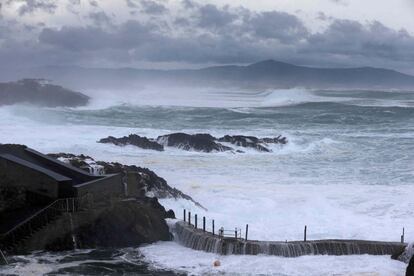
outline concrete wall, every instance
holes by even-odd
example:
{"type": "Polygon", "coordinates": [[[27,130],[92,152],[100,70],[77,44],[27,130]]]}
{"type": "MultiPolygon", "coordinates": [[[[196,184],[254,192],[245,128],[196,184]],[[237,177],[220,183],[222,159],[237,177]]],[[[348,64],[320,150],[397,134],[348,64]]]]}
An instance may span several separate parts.
{"type": "Polygon", "coordinates": [[[58,194],[59,184],[56,180],[40,172],[22,165],[8,161],[8,160],[0,158],[0,185],[4,185],[23,186],[28,190],[51,198],[57,198],[58,194]]]}
{"type": "Polygon", "coordinates": [[[142,184],[141,179],[142,178],[139,172],[133,172],[129,171],[127,174],[127,195],[130,197],[140,197],[144,195],[145,195],[145,188],[142,184]]]}
{"type": "Polygon", "coordinates": [[[281,242],[275,241],[253,241],[241,239],[229,238],[222,238],[216,235],[197,229],[185,222],[177,222],[175,225],[175,236],[178,242],[187,247],[197,250],[222,254],[239,254],[253,255],[262,254],[289,257],[296,257],[306,255],[357,255],[361,254],[380,255],[392,255],[403,250],[407,244],[396,242],[369,241],[361,240],[326,240],[302,241],[281,242]]]}
{"type": "Polygon", "coordinates": [[[75,190],[75,196],[80,197],[89,194],[93,196],[93,200],[96,201],[109,200],[115,197],[120,197],[124,195],[124,188],[122,180],[122,175],[120,174],[109,175],[109,176],[92,181],[83,184],[72,186],[75,190]]]}

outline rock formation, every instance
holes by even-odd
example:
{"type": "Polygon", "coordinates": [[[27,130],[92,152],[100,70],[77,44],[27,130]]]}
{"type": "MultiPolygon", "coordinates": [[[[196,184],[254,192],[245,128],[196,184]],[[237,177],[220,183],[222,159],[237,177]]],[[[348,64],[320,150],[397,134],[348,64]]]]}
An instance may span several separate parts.
{"type": "Polygon", "coordinates": [[[250,136],[234,135],[236,136],[225,135],[225,136],[218,139],[221,142],[226,142],[239,146],[244,147],[253,148],[259,151],[268,152],[270,152],[270,150],[264,146],[260,144],[259,139],[256,137],[250,136]]]}
{"type": "Polygon", "coordinates": [[[24,254],[36,250],[60,251],[65,250],[99,248],[114,248],[133,247],[158,241],[166,241],[171,240],[171,235],[167,224],[164,218],[175,217],[172,211],[166,211],[156,198],[146,198],[132,199],[111,202],[102,202],[87,209],[78,212],[61,214],[57,219],[37,231],[33,232],[32,236],[22,242],[7,254],[24,254]]]}
{"type": "Polygon", "coordinates": [[[0,105],[10,105],[20,103],[27,103],[42,106],[53,107],[62,106],[73,107],[86,105],[89,101],[89,97],[81,93],[72,91],[59,86],[50,84],[40,79],[26,79],[15,82],[0,83],[0,105]]]}
{"type": "Polygon", "coordinates": [[[211,152],[218,152],[229,151],[233,149],[231,148],[215,142],[217,139],[209,134],[194,134],[192,135],[184,133],[174,133],[171,134],[160,136],[157,139],[158,142],[166,146],[173,147],[189,151],[194,150],[192,151],[211,152]]]}
{"type": "Polygon", "coordinates": [[[244,152],[221,143],[228,143],[239,147],[252,148],[261,152],[272,152],[272,150],[268,148],[268,144],[280,144],[282,145],[287,143],[286,137],[282,137],[280,136],[272,138],[258,138],[253,136],[235,135],[234,136],[226,135],[220,138],[217,138],[209,134],[197,134],[175,133],[159,136],[155,139],[151,139],[133,134],[119,138],[117,138],[110,136],[99,141],[101,143],[110,143],[121,146],[128,145],[133,145],[145,149],[151,149],[160,151],[164,150],[164,147],[174,147],[182,150],[204,152],[220,152],[229,151],[238,153],[242,153],[244,152]]]}
{"type": "Polygon", "coordinates": [[[405,276],[414,276],[414,256],[412,256],[409,262],[407,267],[405,276]]]}
{"type": "Polygon", "coordinates": [[[168,226],[165,221],[168,215],[163,206],[159,204],[156,198],[145,198],[144,200],[138,201],[123,201],[115,203],[113,206],[104,209],[99,215],[88,222],[81,224],[79,228],[75,229],[77,247],[82,248],[113,247],[124,247],[135,246],[147,243],[151,243],[157,241],[167,241],[171,239],[168,226]]]}
{"type": "Polygon", "coordinates": [[[141,137],[141,136],[134,134],[130,134],[132,135],[122,137],[120,138],[116,138],[112,136],[107,137],[100,140],[99,143],[111,143],[119,146],[132,145],[145,149],[150,149],[159,151],[163,151],[164,147],[158,143],[145,137],[141,137]]]}

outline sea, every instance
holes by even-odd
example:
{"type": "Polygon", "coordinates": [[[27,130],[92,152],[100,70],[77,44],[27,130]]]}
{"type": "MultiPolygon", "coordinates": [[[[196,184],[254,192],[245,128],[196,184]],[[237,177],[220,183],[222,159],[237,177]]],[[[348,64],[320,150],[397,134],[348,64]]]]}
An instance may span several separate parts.
{"type": "MultiPolygon", "coordinates": [[[[406,242],[414,241],[414,92],[392,90],[386,91],[354,90],[350,91],[295,89],[252,91],[233,89],[204,88],[195,90],[164,87],[158,88],[123,91],[86,90],[82,92],[92,97],[89,106],[77,108],[43,108],[25,104],[0,107],[0,143],[21,143],[45,153],[63,152],[89,155],[96,160],[111,161],[147,167],[166,179],[168,184],[191,196],[206,208],[200,208],[189,201],[181,199],[160,199],[163,205],[174,210],[180,220],[184,209],[207,218],[207,226],[214,218],[216,227],[231,229],[249,227],[249,239],[276,241],[302,240],[305,224],[308,239],[360,239],[390,241],[399,241],[404,227],[406,242]],[[286,136],[288,141],[287,145],[271,145],[272,153],[259,152],[253,149],[243,149],[244,153],[227,152],[205,153],[169,148],[162,152],[141,149],[133,146],[122,147],[97,143],[99,139],[109,136],[119,137],[135,133],[150,138],[175,132],[206,133],[219,137],[227,134],[266,137],[286,136]]],[[[34,252],[30,255],[13,257],[11,264],[0,268],[0,275],[290,275],[404,275],[406,264],[392,260],[387,256],[305,256],[297,258],[286,258],[270,256],[225,256],[192,250],[172,241],[115,250],[76,250],[68,252],[34,252]],[[215,260],[220,260],[221,266],[213,267],[215,260]]]]}

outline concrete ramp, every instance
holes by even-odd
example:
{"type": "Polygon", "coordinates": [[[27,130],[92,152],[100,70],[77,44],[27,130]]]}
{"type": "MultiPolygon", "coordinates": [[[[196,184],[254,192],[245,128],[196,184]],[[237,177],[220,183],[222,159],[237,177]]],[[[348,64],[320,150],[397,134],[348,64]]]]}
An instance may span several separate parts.
{"type": "Polygon", "coordinates": [[[292,241],[285,242],[279,241],[259,241],[222,237],[197,229],[185,222],[181,221],[175,224],[175,239],[182,245],[195,250],[199,250],[226,255],[234,254],[241,255],[254,255],[261,254],[285,257],[296,257],[306,255],[358,255],[362,254],[377,255],[391,255],[397,252],[402,252],[407,244],[398,242],[367,241],[365,240],[332,240],[292,241]]]}

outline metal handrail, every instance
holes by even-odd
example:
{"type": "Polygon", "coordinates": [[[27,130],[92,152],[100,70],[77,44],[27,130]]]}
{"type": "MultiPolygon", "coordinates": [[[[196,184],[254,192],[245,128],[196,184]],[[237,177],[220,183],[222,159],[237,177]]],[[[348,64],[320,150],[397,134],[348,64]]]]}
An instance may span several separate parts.
{"type": "MultiPolygon", "coordinates": [[[[88,203],[89,201],[89,196],[87,193],[85,196],[79,197],[66,198],[58,199],[53,202],[35,213],[8,231],[0,234],[0,240],[3,241],[9,236],[12,236],[13,242],[15,241],[15,236],[12,234],[21,230],[25,232],[29,232],[29,235],[36,226],[43,226],[50,222],[51,217],[55,218],[59,212],[75,212],[83,207],[85,198],[88,203]],[[31,227],[33,223],[35,227],[31,227]],[[69,203],[71,203],[71,207],[69,203]]],[[[23,235],[27,235],[28,233],[23,233],[23,235]]]]}
{"type": "Polygon", "coordinates": [[[9,264],[7,259],[1,249],[0,250],[0,257],[3,259],[4,263],[4,264],[8,265],[9,264]]]}
{"type": "MultiPolygon", "coordinates": [[[[222,226],[218,231],[218,237],[223,238],[227,237],[229,238],[233,238],[242,240],[242,229],[240,228],[236,228],[233,230],[224,229],[222,226]]],[[[192,224],[192,216],[190,210],[187,215],[187,210],[183,208],[183,221],[187,223],[197,229],[198,224],[197,221],[198,217],[196,213],[194,216],[194,224],[192,224]]],[[[202,231],[207,232],[209,232],[208,231],[206,227],[206,218],[204,215],[202,218],[202,231]]],[[[214,219],[210,222],[212,222],[211,232],[214,236],[215,234],[215,223],[214,219]]],[[[248,224],[246,224],[245,236],[244,240],[246,240],[247,242],[248,232],[248,224]]]]}
{"type": "Polygon", "coordinates": [[[2,237],[6,236],[17,229],[18,228],[24,224],[28,222],[33,219],[47,210],[52,206],[58,202],[60,200],[56,200],[47,206],[33,214],[33,215],[21,222],[17,225],[8,231],[4,233],[0,233],[0,237],[2,237]]]}
{"type": "Polygon", "coordinates": [[[219,236],[222,237],[229,237],[239,239],[243,238],[242,237],[242,230],[238,228],[233,229],[235,230],[230,230],[221,228],[219,230],[219,236]]]}

